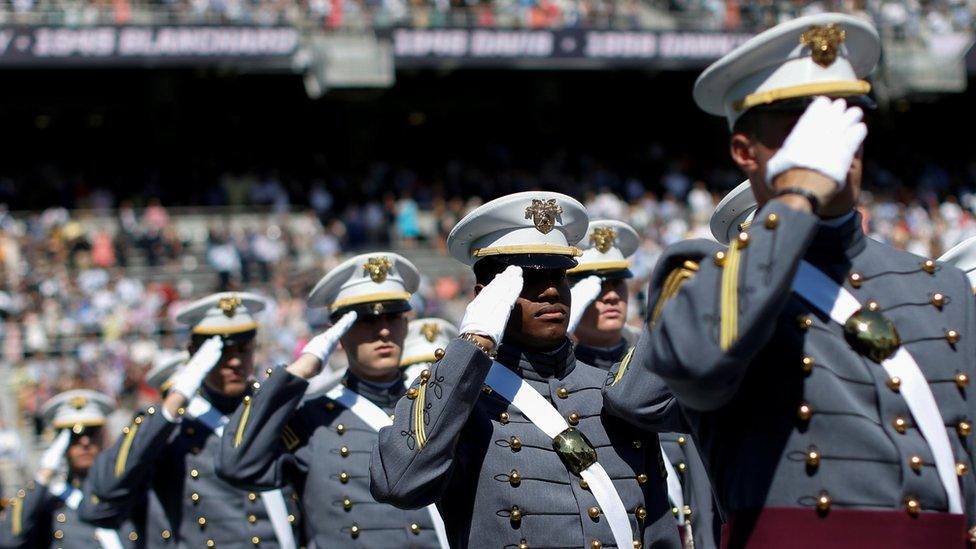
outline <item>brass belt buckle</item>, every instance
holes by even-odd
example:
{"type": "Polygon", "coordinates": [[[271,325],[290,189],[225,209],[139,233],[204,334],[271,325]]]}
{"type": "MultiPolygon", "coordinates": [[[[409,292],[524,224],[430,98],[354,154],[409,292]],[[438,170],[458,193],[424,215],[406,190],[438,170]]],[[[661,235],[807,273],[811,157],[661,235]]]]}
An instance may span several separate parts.
{"type": "Polygon", "coordinates": [[[597,461],[597,454],[589,440],[577,428],[569,427],[557,435],[553,440],[553,447],[569,470],[577,476],[586,469],[597,461]]]}
{"type": "Polygon", "coordinates": [[[899,335],[893,323],[879,312],[861,308],[849,317],[844,326],[845,335],[848,342],[855,350],[879,364],[894,355],[901,343],[899,335]]]}

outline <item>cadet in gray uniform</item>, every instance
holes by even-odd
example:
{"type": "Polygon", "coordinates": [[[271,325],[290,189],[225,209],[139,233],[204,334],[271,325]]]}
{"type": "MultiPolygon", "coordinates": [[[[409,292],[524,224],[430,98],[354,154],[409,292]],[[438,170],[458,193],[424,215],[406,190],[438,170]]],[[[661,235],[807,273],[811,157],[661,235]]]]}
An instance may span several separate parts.
{"type": "Polygon", "coordinates": [[[397,405],[394,424],[382,430],[370,464],[372,494],[377,498],[408,509],[436,503],[444,519],[451,547],[521,548],[530,547],[679,547],[677,532],[667,500],[663,462],[657,437],[604,414],[601,392],[607,373],[577,361],[566,333],[570,307],[570,293],[565,271],[575,266],[576,246],[588,225],[584,207],[569,196],[547,192],[529,192],[505,196],[481,206],[457,223],[447,240],[451,255],[475,268],[477,297],[469,304],[459,333],[432,368],[423,372],[397,405]]]}
{"type": "MultiPolygon", "coordinates": [[[[628,311],[628,279],[632,278],[629,259],[639,247],[640,239],[635,230],[623,222],[611,220],[590,221],[588,231],[579,245],[583,252],[576,267],[567,272],[572,286],[572,308],[569,328],[576,340],[575,353],[577,360],[612,373],[608,381],[612,383],[618,371],[613,367],[621,363],[632,344],[626,338],[625,330],[628,311]]],[[[711,548],[718,547],[721,521],[714,508],[710,481],[692,438],[684,428],[681,432],[659,432],[662,448],[668,460],[668,491],[673,513],[679,524],[682,540],[686,547],[711,548]]]]}
{"type": "Polygon", "coordinates": [[[374,548],[439,547],[438,531],[440,521],[433,509],[406,511],[375,501],[368,491],[368,457],[376,441],[379,428],[391,423],[389,415],[406,389],[399,365],[407,324],[408,300],[419,284],[419,273],[411,263],[397,254],[380,252],[353,257],[331,270],[314,288],[309,297],[309,307],[329,306],[334,327],[310,340],[297,360],[286,368],[276,370],[250,401],[245,402],[231,418],[221,449],[217,473],[231,481],[254,490],[293,485],[308,515],[308,534],[318,548],[355,547],[374,548]],[[321,371],[341,339],[350,366],[340,386],[321,396],[302,401],[309,381],[321,371]]]}
{"type": "Polygon", "coordinates": [[[47,423],[59,433],[41,458],[35,480],[25,489],[20,490],[0,519],[0,548],[30,548],[53,547],[88,549],[94,547],[113,549],[136,546],[140,535],[118,510],[110,508],[84,496],[84,483],[95,457],[102,448],[104,437],[103,429],[107,416],[114,407],[113,401],[103,394],[89,390],[70,390],[55,396],[44,405],[41,412],[47,423]],[[87,507],[90,514],[99,516],[103,521],[96,525],[82,521],[78,514],[81,507],[87,507]],[[66,465],[66,478],[59,478],[62,465],[66,465]]]}
{"type": "Polygon", "coordinates": [[[756,36],[705,71],[696,84],[695,99],[705,111],[730,117],[732,158],[748,176],[759,207],[751,223],[727,248],[707,241],[685,241],[667,249],[652,278],[651,297],[659,312],[652,322],[647,353],[633,357],[619,382],[607,390],[608,407],[639,422],[642,411],[669,405],[646,397],[647,370],[664,378],[690,422],[710,473],[718,501],[729,515],[724,539],[729,547],[963,547],[973,534],[976,487],[973,474],[971,381],[976,340],[972,288],[961,271],[885,246],[866,237],[854,207],[860,190],[862,141],[868,132],[854,103],[871,87],[863,80],[879,59],[880,44],[876,31],[862,20],[835,13],[795,19],[756,36]]]}
{"type": "Polygon", "coordinates": [[[100,500],[114,506],[123,506],[141,498],[147,499],[143,540],[148,547],[272,547],[297,548],[297,504],[287,491],[250,491],[236,487],[217,477],[214,464],[227,418],[241,402],[251,399],[255,334],[258,326],[253,316],[264,308],[263,298],[245,293],[220,293],[202,299],[186,307],[176,318],[191,327],[190,360],[171,377],[164,401],[140,411],[115,445],[100,455],[92,471],[91,489],[100,500]]]}

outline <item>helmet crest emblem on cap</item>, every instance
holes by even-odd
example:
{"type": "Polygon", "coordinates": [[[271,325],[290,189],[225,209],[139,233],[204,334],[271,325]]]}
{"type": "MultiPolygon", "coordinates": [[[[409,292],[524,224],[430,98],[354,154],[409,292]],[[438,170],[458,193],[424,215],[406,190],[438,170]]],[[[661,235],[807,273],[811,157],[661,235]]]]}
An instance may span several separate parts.
{"type": "Polygon", "coordinates": [[[87,399],[83,396],[75,396],[69,400],[68,405],[77,410],[83,409],[87,404],[87,399]]]}
{"type": "Polygon", "coordinates": [[[420,333],[426,338],[428,342],[433,343],[438,335],[440,334],[440,327],[438,324],[431,322],[422,324],[420,329],[420,333]]]}
{"type": "Polygon", "coordinates": [[[525,213],[525,219],[531,218],[537,230],[544,234],[551,232],[555,225],[556,217],[563,212],[562,208],[558,205],[555,199],[533,199],[531,205],[526,208],[525,213]]]}
{"type": "Polygon", "coordinates": [[[613,247],[617,234],[616,230],[611,227],[599,227],[594,229],[590,236],[590,241],[599,252],[604,253],[608,252],[613,247]]]}
{"type": "Polygon", "coordinates": [[[833,64],[837,57],[838,53],[838,47],[846,38],[846,31],[838,27],[834,24],[830,24],[825,26],[813,26],[801,35],[800,40],[801,45],[810,47],[813,61],[822,67],[827,67],[833,64]]]}
{"type": "Polygon", "coordinates": [[[228,318],[232,318],[236,311],[237,307],[241,306],[242,302],[239,296],[235,295],[231,295],[229,296],[221,297],[218,301],[217,308],[225,314],[228,318]]]}
{"type": "Polygon", "coordinates": [[[372,281],[379,284],[385,282],[388,273],[392,266],[392,262],[386,257],[380,256],[382,257],[372,257],[368,259],[367,263],[363,265],[364,272],[368,273],[372,281]]]}

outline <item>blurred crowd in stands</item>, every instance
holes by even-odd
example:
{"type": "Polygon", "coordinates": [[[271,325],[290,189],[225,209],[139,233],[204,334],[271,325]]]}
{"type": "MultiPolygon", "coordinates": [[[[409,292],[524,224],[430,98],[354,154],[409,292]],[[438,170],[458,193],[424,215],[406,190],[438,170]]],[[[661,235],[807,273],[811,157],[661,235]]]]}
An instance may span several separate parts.
{"type": "Polygon", "coordinates": [[[752,2],[740,0],[149,0],[5,0],[0,5],[0,21],[11,23],[39,23],[68,25],[173,23],[192,24],[288,24],[314,28],[383,28],[393,26],[408,26],[424,28],[454,27],[659,29],[664,28],[706,29],[751,32],[797,16],[825,11],[840,11],[872,19],[883,30],[898,38],[915,38],[955,31],[972,31],[976,11],[976,0],[791,0],[763,0],[752,2]]]}
{"type": "MultiPolygon", "coordinates": [[[[540,187],[565,190],[584,202],[592,218],[625,219],[643,235],[643,244],[634,260],[633,309],[637,325],[644,285],[662,247],[687,237],[708,237],[708,217],[723,191],[738,182],[736,175],[717,171],[707,186],[674,167],[653,183],[594,170],[582,181],[479,174],[457,167],[456,178],[439,187],[425,186],[402,174],[393,178],[407,183],[367,192],[364,199],[347,200],[339,184],[321,183],[305,189],[306,195],[294,196],[272,180],[246,176],[227,176],[222,183],[223,196],[235,205],[194,210],[170,207],[153,198],[137,207],[102,190],[91,191],[74,210],[56,208],[27,213],[0,212],[0,352],[10,368],[20,410],[28,420],[49,396],[71,387],[92,387],[119,397],[124,407],[134,407],[157,397],[142,381],[158,350],[185,346],[187,333],[173,321],[177,309],[185,302],[219,289],[245,289],[265,295],[272,304],[260,319],[258,366],[286,362],[325,321],[323,311],[307,310],[303,299],[318,277],[346,254],[365,249],[395,249],[422,263],[425,279],[415,305],[419,313],[457,320],[463,312],[471,280],[444,253],[444,239],[455,222],[485,199],[511,191],[540,187]],[[490,197],[456,193],[457,189],[492,189],[490,197]]],[[[893,175],[871,165],[872,182],[861,203],[865,228],[873,237],[923,256],[935,257],[962,239],[976,234],[976,196],[936,167],[927,167],[914,187],[899,186],[893,175]]]]}

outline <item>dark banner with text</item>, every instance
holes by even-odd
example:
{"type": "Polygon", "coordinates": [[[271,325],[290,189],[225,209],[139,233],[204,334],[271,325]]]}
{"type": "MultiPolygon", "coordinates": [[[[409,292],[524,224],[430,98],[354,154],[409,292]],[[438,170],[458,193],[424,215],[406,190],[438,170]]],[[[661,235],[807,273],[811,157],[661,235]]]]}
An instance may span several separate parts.
{"type": "Polygon", "coordinates": [[[591,30],[573,29],[551,30],[453,29],[413,29],[401,28],[380,33],[380,37],[391,40],[397,68],[454,66],[528,68],[534,67],[597,68],[608,66],[663,68],[700,68],[725,54],[750,38],[750,34],[715,32],[591,30]]]}
{"type": "Polygon", "coordinates": [[[204,65],[221,61],[243,61],[288,63],[299,45],[299,31],[290,27],[176,26],[100,26],[92,27],[0,26],[0,66],[70,66],[103,65],[109,66],[204,65]]]}

